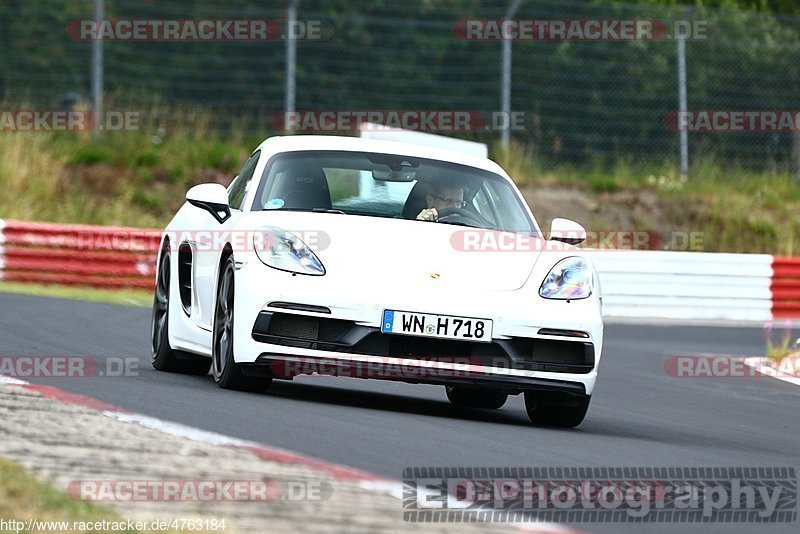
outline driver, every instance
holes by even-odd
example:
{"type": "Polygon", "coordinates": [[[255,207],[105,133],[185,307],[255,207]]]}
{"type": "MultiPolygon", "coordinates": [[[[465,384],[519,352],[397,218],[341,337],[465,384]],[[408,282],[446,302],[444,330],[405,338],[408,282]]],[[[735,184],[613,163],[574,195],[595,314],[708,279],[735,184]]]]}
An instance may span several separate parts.
{"type": "Polygon", "coordinates": [[[430,185],[429,190],[425,197],[427,208],[422,210],[416,217],[417,220],[438,221],[440,214],[440,210],[445,210],[455,208],[461,209],[465,207],[464,196],[464,190],[461,186],[441,182],[440,184],[435,182],[430,185]]]}

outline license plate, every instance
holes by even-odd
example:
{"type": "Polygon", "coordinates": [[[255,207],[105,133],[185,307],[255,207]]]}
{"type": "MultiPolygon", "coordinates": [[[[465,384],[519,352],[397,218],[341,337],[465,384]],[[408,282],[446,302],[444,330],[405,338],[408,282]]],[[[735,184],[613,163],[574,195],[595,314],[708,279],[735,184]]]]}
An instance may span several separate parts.
{"type": "Polygon", "coordinates": [[[466,340],[484,342],[491,342],[492,336],[492,321],[487,319],[431,314],[391,310],[384,310],[381,331],[385,333],[412,335],[426,337],[466,340]]]}

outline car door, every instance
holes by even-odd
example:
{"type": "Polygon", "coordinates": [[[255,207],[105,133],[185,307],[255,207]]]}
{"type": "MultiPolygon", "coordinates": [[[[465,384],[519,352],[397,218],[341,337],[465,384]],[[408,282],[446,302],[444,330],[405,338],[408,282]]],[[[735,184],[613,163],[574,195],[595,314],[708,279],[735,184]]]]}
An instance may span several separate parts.
{"type": "Polygon", "coordinates": [[[219,260],[224,244],[229,240],[239,246],[245,242],[237,237],[230,236],[231,229],[235,227],[237,220],[241,217],[244,200],[251,184],[254,173],[260,157],[260,151],[256,151],[246,161],[238,175],[234,180],[228,190],[228,199],[232,216],[220,224],[213,216],[206,212],[201,226],[198,230],[202,231],[203,243],[197,243],[197,255],[193,267],[198,306],[197,313],[192,314],[196,325],[206,330],[211,330],[213,321],[219,260]]]}

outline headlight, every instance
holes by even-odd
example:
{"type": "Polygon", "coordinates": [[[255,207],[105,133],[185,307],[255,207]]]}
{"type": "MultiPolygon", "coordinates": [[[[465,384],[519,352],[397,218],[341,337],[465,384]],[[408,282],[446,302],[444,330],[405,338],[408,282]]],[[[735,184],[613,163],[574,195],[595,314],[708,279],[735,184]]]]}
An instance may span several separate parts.
{"type": "Polygon", "coordinates": [[[584,299],[592,295],[592,273],[590,267],[584,259],[579,257],[569,257],[558,262],[547,275],[539,290],[539,295],[544,298],[565,300],[584,299]]]}
{"type": "Polygon", "coordinates": [[[301,274],[320,276],[326,273],[324,266],[314,253],[300,238],[289,232],[275,228],[268,228],[254,235],[253,242],[256,255],[267,266],[280,270],[301,274]]]}

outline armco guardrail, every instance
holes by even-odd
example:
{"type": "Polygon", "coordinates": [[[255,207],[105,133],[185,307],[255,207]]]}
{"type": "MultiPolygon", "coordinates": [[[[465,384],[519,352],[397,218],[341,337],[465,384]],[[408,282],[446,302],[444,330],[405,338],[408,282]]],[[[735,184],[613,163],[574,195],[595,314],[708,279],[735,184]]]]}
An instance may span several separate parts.
{"type": "Polygon", "coordinates": [[[152,288],[154,284],[154,269],[160,231],[134,228],[60,224],[7,220],[0,220],[0,279],[10,281],[67,284],[114,288],[152,288]]]}
{"type": "Polygon", "coordinates": [[[604,314],[611,316],[686,319],[717,319],[762,321],[772,319],[772,255],[658,251],[597,251],[592,252],[591,257],[599,273],[604,297],[604,314]]]}
{"type": "MultiPolygon", "coordinates": [[[[604,314],[608,316],[683,319],[719,319],[753,321],[764,321],[776,318],[800,318],[800,258],[774,257],[770,255],[652,251],[594,250],[589,253],[599,272],[604,296],[604,314]]],[[[155,263],[161,231],[149,229],[44,223],[8,220],[0,220],[0,279],[15,281],[84,285],[113,288],[153,288],[155,263]]]]}

